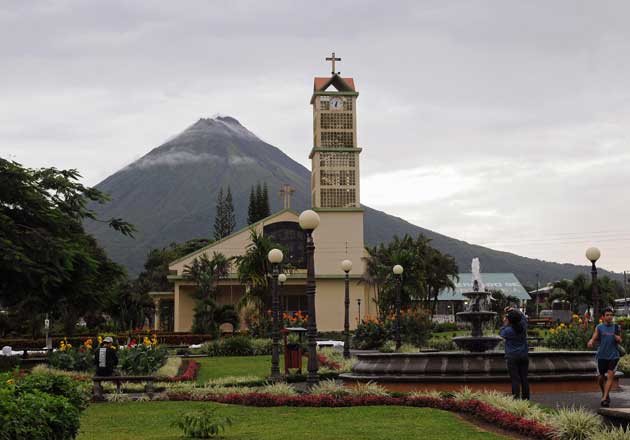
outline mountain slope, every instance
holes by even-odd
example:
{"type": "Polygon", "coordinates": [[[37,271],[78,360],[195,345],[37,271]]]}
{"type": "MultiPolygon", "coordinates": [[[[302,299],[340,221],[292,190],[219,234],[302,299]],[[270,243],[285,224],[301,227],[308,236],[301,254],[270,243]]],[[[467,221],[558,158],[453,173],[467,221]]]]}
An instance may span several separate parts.
{"type": "MultiPolygon", "coordinates": [[[[233,194],[238,229],[245,226],[251,185],[261,182],[268,183],[272,213],[282,208],[277,192],[283,183],[296,188],[291,207],[298,211],[310,207],[310,171],[275,147],[262,141],[232,117],[219,117],[211,119],[201,119],[180,134],[95,186],[112,197],[112,202],[92,207],[103,217],[120,217],[134,224],[139,229],[134,240],[121,236],[100,223],[88,222],[85,227],[105,248],[113,259],[127,267],[131,276],[140,271],[150,249],[203,236],[211,236],[218,189],[229,185],[233,194]]],[[[413,225],[401,219],[365,206],[365,240],[369,245],[389,241],[393,235],[422,233],[429,237],[436,248],[455,257],[462,271],[467,271],[472,257],[480,257],[485,272],[514,272],[523,283],[534,284],[538,272],[542,282],[570,277],[588,268],[573,265],[544,262],[469,244],[413,225]]]]}

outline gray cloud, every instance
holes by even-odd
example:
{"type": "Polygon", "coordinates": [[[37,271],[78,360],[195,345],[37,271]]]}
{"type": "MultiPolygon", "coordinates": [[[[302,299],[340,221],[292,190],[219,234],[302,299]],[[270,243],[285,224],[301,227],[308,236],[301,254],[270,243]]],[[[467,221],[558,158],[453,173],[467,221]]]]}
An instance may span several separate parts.
{"type": "Polygon", "coordinates": [[[118,2],[5,2],[0,9],[0,100],[0,152],[30,166],[54,166],[81,169],[87,183],[94,184],[143,155],[201,117],[219,113],[235,116],[250,130],[309,167],[312,117],[309,105],[312,78],[329,72],[323,58],[334,49],[342,58],[341,73],[354,76],[361,94],[358,107],[359,141],[362,147],[363,202],[403,216],[418,224],[463,239],[545,259],[583,263],[586,240],[603,248],[602,265],[619,270],[630,269],[629,188],[630,64],[630,29],[626,23],[630,7],[625,1],[436,1],[358,2],[252,1],[118,2]]]}

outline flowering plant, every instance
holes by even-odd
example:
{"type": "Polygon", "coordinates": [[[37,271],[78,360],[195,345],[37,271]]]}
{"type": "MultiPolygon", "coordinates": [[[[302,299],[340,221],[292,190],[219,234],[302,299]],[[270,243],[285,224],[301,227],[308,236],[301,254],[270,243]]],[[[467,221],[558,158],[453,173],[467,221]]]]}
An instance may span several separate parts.
{"type": "Polygon", "coordinates": [[[593,329],[584,322],[578,315],[574,314],[571,320],[568,324],[562,323],[549,329],[549,332],[545,338],[545,345],[550,348],[576,350],[582,350],[586,349],[588,341],[592,335],[593,329]]]}
{"type": "Polygon", "coordinates": [[[283,321],[283,327],[306,327],[308,322],[308,315],[303,313],[299,311],[292,313],[283,313],[282,317],[283,321]]]}
{"type": "Polygon", "coordinates": [[[119,358],[120,369],[128,374],[147,375],[151,374],[158,370],[166,361],[168,354],[166,348],[157,344],[157,339],[154,334],[152,338],[146,337],[143,338],[143,343],[131,345],[131,341],[125,349],[120,351],[119,358]]]}
{"type": "Polygon", "coordinates": [[[92,368],[93,361],[93,343],[91,338],[86,339],[77,349],[65,338],[59,342],[59,347],[57,351],[50,352],[48,356],[49,363],[52,367],[69,371],[86,371],[92,368]]]}

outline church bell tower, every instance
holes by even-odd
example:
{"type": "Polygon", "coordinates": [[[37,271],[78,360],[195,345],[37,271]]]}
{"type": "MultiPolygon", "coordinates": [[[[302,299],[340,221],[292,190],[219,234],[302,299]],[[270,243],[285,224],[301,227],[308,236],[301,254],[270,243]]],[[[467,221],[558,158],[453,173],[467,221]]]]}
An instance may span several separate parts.
{"type": "Polygon", "coordinates": [[[342,61],[333,54],[325,60],[332,62],[332,73],[330,77],[315,77],[314,82],[314,89],[311,101],[313,108],[313,147],[309,157],[312,161],[311,199],[313,208],[340,210],[360,208],[359,156],[361,149],[357,147],[356,124],[356,104],[359,93],[355,89],[353,78],[342,78],[335,68],[335,61],[342,61]]]}
{"type": "Polygon", "coordinates": [[[353,78],[343,77],[335,70],[336,62],[342,61],[333,54],[325,60],[332,62],[332,72],[330,77],[315,77],[311,104],[313,108],[313,146],[309,156],[312,161],[311,190],[311,199],[312,209],[318,212],[321,222],[314,236],[317,246],[315,261],[318,273],[327,274],[334,277],[340,274],[339,263],[346,258],[353,262],[352,274],[356,276],[363,273],[364,242],[363,237],[363,210],[360,204],[360,169],[359,158],[361,151],[357,144],[356,113],[358,95],[353,78]]]}

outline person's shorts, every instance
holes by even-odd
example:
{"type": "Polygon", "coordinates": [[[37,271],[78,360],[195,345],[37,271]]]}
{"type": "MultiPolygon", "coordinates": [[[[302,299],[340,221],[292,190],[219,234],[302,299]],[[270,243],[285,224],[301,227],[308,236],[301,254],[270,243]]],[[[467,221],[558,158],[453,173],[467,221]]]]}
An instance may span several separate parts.
{"type": "Polygon", "coordinates": [[[615,371],[619,360],[618,358],[610,360],[606,359],[599,359],[597,360],[597,364],[599,375],[605,376],[606,375],[608,371],[615,371]]]}

